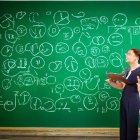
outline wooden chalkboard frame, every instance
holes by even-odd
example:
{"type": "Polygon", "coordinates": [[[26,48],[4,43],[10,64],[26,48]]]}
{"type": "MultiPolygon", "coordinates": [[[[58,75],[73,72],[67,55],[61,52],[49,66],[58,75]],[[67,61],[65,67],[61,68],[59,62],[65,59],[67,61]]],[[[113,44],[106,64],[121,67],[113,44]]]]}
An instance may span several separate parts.
{"type": "MultiPolygon", "coordinates": [[[[119,128],[44,128],[40,127],[35,128],[29,127],[0,127],[0,136],[87,136],[104,137],[119,137],[119,128]]],[[[140,137],[140,127],[138,131],[140,137]]]]}

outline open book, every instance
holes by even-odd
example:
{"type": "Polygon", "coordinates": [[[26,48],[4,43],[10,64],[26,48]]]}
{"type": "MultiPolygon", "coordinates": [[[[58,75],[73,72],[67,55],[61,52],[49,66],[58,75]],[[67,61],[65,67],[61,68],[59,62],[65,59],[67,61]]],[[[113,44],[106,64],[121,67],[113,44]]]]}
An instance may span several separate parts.
{"type": "Polygon", "coordinates": [[[109,78],[114,81],[118,81],[123,82],[127,84],[133,84],[131,83],[126,79],[124,78],[122,74],[118,74],[110,73],[105,74],[109,77],[107,78],[109,78]]]}

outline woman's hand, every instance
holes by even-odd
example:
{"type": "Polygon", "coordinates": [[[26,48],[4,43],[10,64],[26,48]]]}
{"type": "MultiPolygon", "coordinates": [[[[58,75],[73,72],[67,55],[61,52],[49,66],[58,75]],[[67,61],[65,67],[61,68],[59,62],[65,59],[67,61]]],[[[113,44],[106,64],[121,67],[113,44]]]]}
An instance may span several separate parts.
{"type": "Polygon", "coordinates": [[[138,75],[137,77],[137,81],[138,81],[137,85],[137,89],[140,94],[140,77],[138,75]]]}
{"type": "Polygon", "coordinates": [[[106,79],[105,81],[110,84],[112,81],[113,83],[112,79],[106,79]]]}

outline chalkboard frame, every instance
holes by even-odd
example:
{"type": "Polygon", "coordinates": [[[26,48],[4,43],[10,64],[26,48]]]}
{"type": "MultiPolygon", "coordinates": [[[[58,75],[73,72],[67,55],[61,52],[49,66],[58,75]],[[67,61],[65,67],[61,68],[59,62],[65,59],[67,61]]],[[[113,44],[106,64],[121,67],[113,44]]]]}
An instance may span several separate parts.
{"type": "MultiPolygon", "coordinates": [[[[28,127],[0,127],[0,136],[86,136],[103,137],[119,137],[119,128],[44,128],[40,127],[36,128],[28,127]]],[[[140,136],[140,127],[138,130],[138,136],[140,136]]]]}

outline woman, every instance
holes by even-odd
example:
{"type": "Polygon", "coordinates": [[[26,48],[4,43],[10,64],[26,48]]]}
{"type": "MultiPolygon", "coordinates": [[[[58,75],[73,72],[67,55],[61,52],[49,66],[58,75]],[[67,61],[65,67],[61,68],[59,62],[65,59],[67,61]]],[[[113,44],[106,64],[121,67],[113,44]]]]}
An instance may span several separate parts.
{"type": "Polygon", "coordinates": [[[136,49],[131,49],[127,52],[126,57],[126,61],[129,65],[130,67],[125,70],[123,74],[124,74],[124,77],[132,84],[129,84],[129,85],[122,82],[115,82],[110,79],[105,80],[113,87],[117,89],[121,89],[123,90],[121,99],[120,104],[120,140],[137,140],[138,138],[138,129],[139,115],[140,101],[139,94],[138,94],[140,90],[140,80],[138,84],[138,80],[140,75],[140,63],[139,65],[140,59],[140,50],[136,49]]]}

